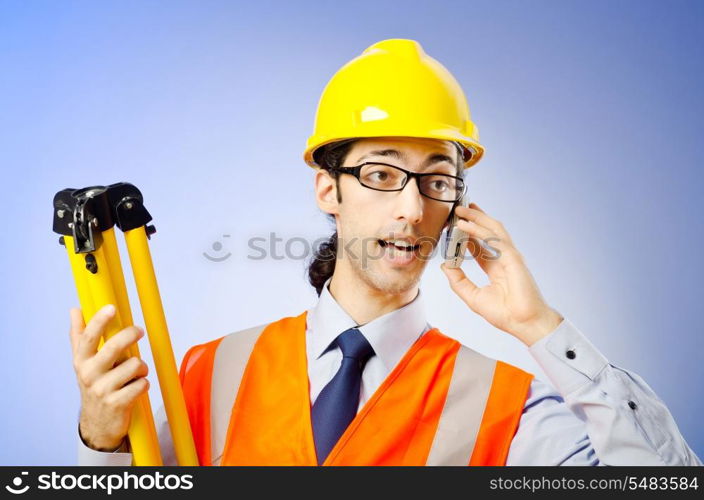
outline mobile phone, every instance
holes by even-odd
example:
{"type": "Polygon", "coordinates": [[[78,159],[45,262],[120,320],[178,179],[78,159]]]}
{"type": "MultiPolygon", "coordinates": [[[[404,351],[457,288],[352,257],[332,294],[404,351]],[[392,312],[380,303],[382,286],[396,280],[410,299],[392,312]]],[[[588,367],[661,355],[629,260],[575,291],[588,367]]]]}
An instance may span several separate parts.
{"type": "MultiPolygon", "coordinates": [[[[457,227],[458,218],[453,207],[445,238],[445,251],[444,256],[446,268],[457,268],[461,266],[468,246],[469,235],[457,227]]],[[[466,194],[459,202],[458,205],[466,206],[470,203],[469,198],[466,194]]]]}

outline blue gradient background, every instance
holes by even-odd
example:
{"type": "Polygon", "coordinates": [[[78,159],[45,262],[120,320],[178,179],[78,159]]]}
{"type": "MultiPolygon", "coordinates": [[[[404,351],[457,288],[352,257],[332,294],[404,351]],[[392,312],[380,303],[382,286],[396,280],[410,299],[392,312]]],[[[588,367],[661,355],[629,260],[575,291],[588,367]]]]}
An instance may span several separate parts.
{"type": "MultiPolygon", "coordinates": [[[[0,464],[75,464],[79,396],[70,358],[68,308],[78,304],[66,254],[51,231],[53,194],[60,189],[129,180],[141,189],[159,230],[151,245],[177,360],[192,345],[239,329],[301,312],[316,302],[313,289],[306,283],[303,259],[251,260],[247,240],[256,236],[302,237],[311,241],[332,231],[313,201],[312,172],[300,159],[321,90],[335,71],[369,45],[386,38],[414,38],[451,71],[465,89],[488,154],[467,176],[473,200],[507,226],[549,303],[572,320],[613,363],[639,373],[668,405],[692,449],[704,458],[701,284],[704,278],[702,208],[704,46],[702,2],[441,2],[374,2],[71,2],[5,1],[0,4],[0,159],[4,234],[0,264],[2,280],[0,464]],[[203,257],[229,251],[233,256],[218,264],[203,257]],[[211,248],[216,241],[225,245],[219,253],[211,248]]],[[[542,375],[522,344],[472,313],[449,288],[436,260],[430,263],[422,283],[430,322],[471,346],[542,375]]],[[[485,284],[483,274],[474,263],[464,265],[470,277],[485,284]]],[[[161,403],[154,372],[151,397],[155,408],[161,403]]]]}

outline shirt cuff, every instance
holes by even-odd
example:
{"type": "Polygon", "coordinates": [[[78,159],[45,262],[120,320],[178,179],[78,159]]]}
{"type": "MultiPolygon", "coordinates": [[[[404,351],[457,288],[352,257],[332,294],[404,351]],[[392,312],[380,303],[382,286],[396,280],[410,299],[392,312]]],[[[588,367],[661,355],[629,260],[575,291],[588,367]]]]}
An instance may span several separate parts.
{"type": "Polygon", "coordinates": [[[574,391],[594,380],[597,375],[608,365],[608,361],[573,324],[569,319],[564,318],[555,330],[530,346],[529,351],[550,380],[564,398],[574,391]]]}
{"type": "Polygon", "coordinates": [[[130,466],[132,462],[132,453],[127,451],[126,439],[124,440],[118,448],[111,452],[107,452],[95,450],[86,445],[81,436],[79,429],[78,436],[78,466],[130,466]]]}

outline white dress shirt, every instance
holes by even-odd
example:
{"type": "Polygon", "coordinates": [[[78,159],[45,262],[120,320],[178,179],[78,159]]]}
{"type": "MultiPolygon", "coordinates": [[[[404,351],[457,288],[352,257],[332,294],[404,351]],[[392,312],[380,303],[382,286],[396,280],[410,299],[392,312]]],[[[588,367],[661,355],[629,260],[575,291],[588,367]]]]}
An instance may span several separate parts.
{"type": "MultiPolygon", "coordinates": [[[[701,461],[689,447],[680,433],[670,412],[648,385],[636,374],[610,364],[606,359],[566,317],[555,330],[528,348],[557,390],[536,378],[532,381],[527,400],[507,457],[507,465],[702,465],[701,461]]],[[[366,364],[362,375],[359,408],[369,399],[415,341],[432,327],[426,321],[421,291],[409,304],[359,326],[342,308],[330,293],[328,280],[323,288],[317,304],[307,312],[306,344],[311,406],[323,388],[334,376],[341,364],[342,354],[338,346],[328,349],[338,335],[351,327],[357,327],[373,347],[375,353],[366,364]]],[[[79,465],[130,465],[131,453],[99,452],[89,448],[79,439],[79,465]]],[[[165,465],[175,464],[171,443],[162,405],[156,417],[165,465]]]]}

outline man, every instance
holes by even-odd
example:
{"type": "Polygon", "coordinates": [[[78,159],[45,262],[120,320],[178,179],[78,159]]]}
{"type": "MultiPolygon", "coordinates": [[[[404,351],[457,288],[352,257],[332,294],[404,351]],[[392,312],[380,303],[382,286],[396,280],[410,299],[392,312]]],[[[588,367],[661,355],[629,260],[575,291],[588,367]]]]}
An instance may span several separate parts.
{"type": "MultiPolygon", "coordinates": [[[[315,254],[308,276],[320,299],[311,310],[190,348],[183,361],[180,375],[201,465],[702,465],[686,443],[666,407],[639,376],[610,364],[570,322],[546,303],[505,227],[475,204],[460,206],[465,189],[462,172],[480,159],[483,151],[462,90],[449,72],[411,40],[385,40],[372,46],[342,68],[328,84],[319,103],[315,128],[303,157],[313,168],[317,206],[335,220],[336,234],[315,254]],[[418,282],[453,211],[459,218],[458,227],[477,243],[471,252],[491,283],[479,288],[459,269],[442,267],[454,292],[474,311],[496,327],[524,342],[559,391],[555,391],[523,370],[474,352],[426,323],[418,282]]],[[[139,328],[126,328],[96,350],[102,330],[115,310],[107,306],[84,327],[79,310],[73,309],[71,334],[75,367],[82,395],[80,463],[127,465],[132,460],[125,439],[132,403],[148,388],[146,364],[134,358],[113,366],[121,352],[143,335],[139,328]]],[[[158,419],[165,463],[174,463],[163,415],[158,419]]]]}

